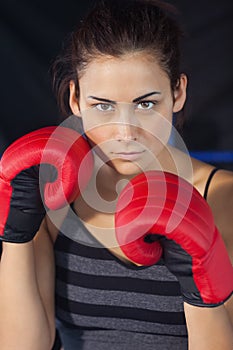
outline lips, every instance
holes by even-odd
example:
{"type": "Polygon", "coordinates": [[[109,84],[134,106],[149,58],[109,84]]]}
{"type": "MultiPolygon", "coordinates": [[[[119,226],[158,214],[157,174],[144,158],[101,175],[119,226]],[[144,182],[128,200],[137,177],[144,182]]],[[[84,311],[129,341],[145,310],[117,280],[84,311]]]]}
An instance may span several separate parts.
{"type": "Polygon", "coordinates": [[[116,159],[117,158],[118,158],[131,161],[135,160],[141,157],[144,152],[145,151],[140,151],[138,152],[121,152],[113,153],[116,159]]]}

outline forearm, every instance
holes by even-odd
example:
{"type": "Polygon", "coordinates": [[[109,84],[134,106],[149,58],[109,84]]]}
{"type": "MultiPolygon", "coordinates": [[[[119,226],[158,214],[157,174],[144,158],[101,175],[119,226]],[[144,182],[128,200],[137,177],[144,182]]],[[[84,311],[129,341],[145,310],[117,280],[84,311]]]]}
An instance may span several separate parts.
{"type": "Polygon", "coordinates": [[[189,340],[189,350],[233,350],[233,330],[231,322],[227,311],[223,305],[216,307],[198,307],[190,305],[185,302],[184,307],[188,330],[189,340]]]}
{"type": "Polygon", "coordinates": [[[49,350],[51,343],[51,338],[47,315],[40,295],[37,281],[34,251],[34,247],[33,242],[19,244],[9,243],[3,243],[3,251],[0,264],[0,321],[1,325],[0,330],[0,349],[5,350],[15,349],[22,350],[43,350],[49,350]]]}

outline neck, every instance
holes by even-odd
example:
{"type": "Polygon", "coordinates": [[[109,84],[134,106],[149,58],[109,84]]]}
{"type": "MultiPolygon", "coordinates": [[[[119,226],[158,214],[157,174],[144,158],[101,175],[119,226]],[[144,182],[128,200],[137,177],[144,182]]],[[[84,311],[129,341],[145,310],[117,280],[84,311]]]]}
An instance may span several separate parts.
{"type": "MultiPolygon", "coordinates": [[[[119,173],[112,167],[108,164],[103,162],[96,154],[95,156],[95,170],[93,174],[92,182],[92,186],[94,185],[101,196],[107,200],[115,200],[121,191],[125,186],[130,179],[131,179],[138,174],[124,175],[119,173]]],[[[193,174],[192,163],[188,154],[186,154],[178,149],[171,146],[168,146],[157,156],[156,161],[151,162],[145,171],[154,170],[158,170],[173,173],[184,178],[192,183],[192,178],[193,174]]]]}
{"type": "Polygon", "coordinates": [[[113,168],[109,165],[105,163],[101,163],[101,167],[98,168],[98,172],[95,179],[96,181],[96,185],[97,189],[102,197],[108,199],[105,197],[111,197],[107,200],[112,200],[116,199],[129,180],[135,176],[136,176],[136,174],[130,175],[124,175],[120,174],[113,168]]]}

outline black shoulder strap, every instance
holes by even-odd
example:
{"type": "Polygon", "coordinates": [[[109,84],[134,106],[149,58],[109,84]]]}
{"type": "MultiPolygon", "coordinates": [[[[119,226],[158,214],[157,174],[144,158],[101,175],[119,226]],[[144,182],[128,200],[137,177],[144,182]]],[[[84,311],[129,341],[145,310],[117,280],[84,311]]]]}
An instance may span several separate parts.
{"type": "Polygon", "coordinates": [[[214,168],[211,172],[207,180],[205,188],[203,197],[204,197],[206,201],[207,199],[208,192],[210,184],[210,183],[215,173],[219,170],[221,169],[219,168],[214,168]]]}

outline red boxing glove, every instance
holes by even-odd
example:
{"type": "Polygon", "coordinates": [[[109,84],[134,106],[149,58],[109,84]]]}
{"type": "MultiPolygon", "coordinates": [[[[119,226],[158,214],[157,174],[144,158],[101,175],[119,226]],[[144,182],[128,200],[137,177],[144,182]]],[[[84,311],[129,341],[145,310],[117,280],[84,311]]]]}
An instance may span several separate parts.
{"type": "Polygon", "coordinates": [[[150,265],[156,263],[162,251],[165,265],[177,278],[180,284],[183,297],[187,303],[198,306],[217,306],[224,302],[231,296],[233,289],[233,269],[224,243],[215,225],[211,209],[205,200],[193,186],[183,179],[173,174],[156,171],[149,171],[135,177],[129,182],[120,195],[118,200],[115,221],[117,239],[122,250],[129,259],[143,265],[150,265]],[[156,249],[152,255],[154,245],[156,249]]]}
{"type": "Polygon", "coordinates": [[[61,208],[75,199],[87,184],[90,178],[93,167],[93,158],[88,143],[80,134],[73,130],[65,127],[46,127],[30,133],[22,137],[13,143],[3,154],[0,164],[0,196],[1,200],[0,215],[0,239],[9,242],[21,243],[29,241],[33,238],[39,227],[47,209],[55,210],[61,208]]]}

